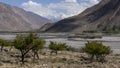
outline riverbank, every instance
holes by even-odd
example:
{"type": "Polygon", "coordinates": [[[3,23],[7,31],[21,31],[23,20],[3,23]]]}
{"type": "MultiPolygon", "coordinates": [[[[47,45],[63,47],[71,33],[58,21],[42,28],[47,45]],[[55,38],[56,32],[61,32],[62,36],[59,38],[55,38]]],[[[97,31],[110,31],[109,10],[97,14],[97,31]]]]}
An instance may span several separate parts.
{"type": "MultiPolygon", "coordinates": [[[[59,43],[60,42],[65,43],[69,46],[71,46],[75,48],[79,49],[84,46],[86,45],[84,44],[88,42],[86,41],[102,41],[103,44],[107,46],[110,46],[114,53],[116,54],[120,54],[120,41],[119,43],[120,39],[120,36],[104,36],[100,39],[79,39],[81,38],[72,39],[72,40],[68,38],[65,37],[68,35],[61,34],[57,35],[51,34],[46,34],[48,33],[44,34],[37,34],[41,36],[40,37],[44,38],[44,39],[46,42],[46,46],[47,48],[51,40],[52,41],[59,43]]],[[[0,38],[3,39],[8,40],[12,40],[17,36],[13,34],[10,35],[8,34],[3,35],[5,34],[0,34],[0,38]]]]}

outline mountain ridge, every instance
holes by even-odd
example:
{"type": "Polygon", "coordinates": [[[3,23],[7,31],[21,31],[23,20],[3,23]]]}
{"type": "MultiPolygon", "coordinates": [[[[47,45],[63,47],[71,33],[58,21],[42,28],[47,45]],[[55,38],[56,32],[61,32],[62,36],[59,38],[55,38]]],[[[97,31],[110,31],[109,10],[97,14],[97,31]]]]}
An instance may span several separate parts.
{"type": "Polygon", "coordinates": [[[38,29],[44,25],[45,24],[49,22],[52,22],[46,18],[40,16],[31,12],[27,11],[26,11],[23,9],[13,6],[0,2],[0,31],[28,31],[36,29],[38,29]]]}
{"type": "Polygon", "coordinates": [[[112,30],[120,30],[120,18],[119,20],[120,16],[120,0],[102,0],[102,1],[94,6],[91,7],[87,9],[81,13],[75,16],[67,18],[57,22],[56,24],[46,30],[46,32],[75,32],[90,31],[97,31],[112,30]]]}

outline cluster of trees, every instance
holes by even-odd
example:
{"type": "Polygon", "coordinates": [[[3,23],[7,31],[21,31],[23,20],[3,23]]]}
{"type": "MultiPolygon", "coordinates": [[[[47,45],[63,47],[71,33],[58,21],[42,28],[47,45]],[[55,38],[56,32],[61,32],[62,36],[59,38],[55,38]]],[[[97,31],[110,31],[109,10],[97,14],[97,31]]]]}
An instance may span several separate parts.
{"type": "MultiPolygon", "coordinates": [[[[38,51],[43,49],[45,45],[46,41],[45,43],[45,40],[41,39],[38,35],[31,33],[30,34],[26,36],[20,34],[19,33],[13,41],[8,41],[0,39],[0,41],[1,51],[2,51],[4,46],[11,46],[11,47],[13,46],[20,51],[21,55],[21,61],[24,65],[24,60],[26,55],[27,55],[31,50],[34,55],[34,60],[36,56],[39,60],[39,58],[38,51]]],[[[93,61],[96,56],[96,58],[99,62],[100,61],[104,60],[106,55],[110,54],[111,52],[111,48],[102,44],[103,43],[97,42],[89,42],[87,43],[86,43],[85,47],[82,48],[82,51],[90,55],[91,57],[91,61],[93,61]]],[[[65,43],[61,43],[51,42],[50,41],[49,48],[51,51],[51,56],[54,52],[57,56],[58,52],[58,51],[62,51],[64,50],[71,51],[75,51],[75,49],[69,46],[65,43]]]]}
{"type": "MultiPolygon", "coordinates": [[[[20,51],[21,57],[21,61],[24,65],[25,56],[26,58],[27,54],[31,52],[31,50],[34,55],[33,56],[34,60],[35,58],[39,59],[39,57],[38,52],[44,48],[46,42],[44,41],[46,40],[41,39],[38,35],[31,33],[29,35],[25,36],[21,34],[18,34],[14,40],[12,41],[8,41],[0,39],[0,41],[1,51],[2,51],[4,47],[9,46],[10,46],[10,50],[14,45],[14,49],[15,48],[20,51]]],[[[56,53],[59,51],[65,50],[72,51],[74,50],[74,48],[67,46],[66,43],[62,43],[50,42],[49,47],[50,51],[51,49],[51,54],[54,53],[58,54],[56,53]]]]}

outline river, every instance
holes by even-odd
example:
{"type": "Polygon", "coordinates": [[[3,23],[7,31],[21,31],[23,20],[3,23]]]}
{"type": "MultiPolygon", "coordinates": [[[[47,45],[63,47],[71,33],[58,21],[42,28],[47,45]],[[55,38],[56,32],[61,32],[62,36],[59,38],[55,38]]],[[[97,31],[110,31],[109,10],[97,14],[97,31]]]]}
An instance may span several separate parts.
{"type": "MultiPolygon", "coordinates": [[[[53,35],[41,34],[40,37],[44,38],[46,41],[46,46],[48,46],[50,41],[60,42],[65,43],[68,45],[78,49],[84,46],[87,41],[94,40],[98,40],[102,41],[104,45],[109,46],[112,48],[113,52],[113,53],[117,53],[120,54],[120,38],[118,35],[117,37],[111,36],[104,36],[100,39],[79,39],[71,40],[65,37],[67,36],[63,34],[64,35],[53,35]]],[[[8,35],[10,34],[0,34],[0,37],[1,39],[10,40],[14,39],[16,36],[15,34],[11,35],[13,34],[8,35]]]]}

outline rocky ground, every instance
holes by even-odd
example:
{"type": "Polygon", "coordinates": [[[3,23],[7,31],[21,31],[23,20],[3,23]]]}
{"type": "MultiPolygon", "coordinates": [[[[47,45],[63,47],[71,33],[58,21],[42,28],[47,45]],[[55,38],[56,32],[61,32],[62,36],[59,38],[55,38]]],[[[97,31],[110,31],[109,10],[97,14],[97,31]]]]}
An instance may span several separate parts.
{"type": "Polygon", "coordinates": [[[97,62],[90,63],[87,58],[88,58],[88,55],[87,55],[83,53],[73,52],[64,51],[60,51],[59,50],[58,55],[52,54],[54,55],[50,55],[50,50],[46,49],[45,49],[41,52],[39,53],[39,57],[40,59],[33,60],[33,58],[32,53],[30,53],[26,56],[25,60],[25,64],[23,65],[21,64],[20,59],[20,52],[17,50],[13,48],[10,50],[9,51],[9,47],[5,48],[4,49],[1,53],[0,51],[0,68],[120,68],[120,55],[118,54],[112,54],[106,57],[106,61],[107,60],[105,63],[97,62]]]}

